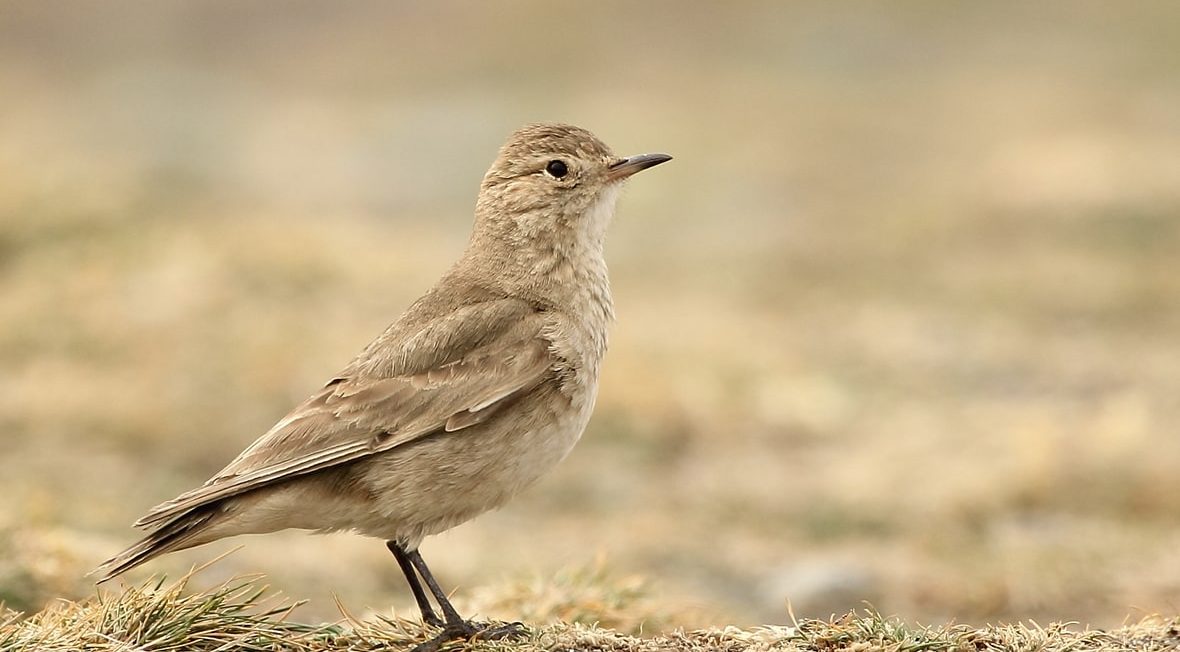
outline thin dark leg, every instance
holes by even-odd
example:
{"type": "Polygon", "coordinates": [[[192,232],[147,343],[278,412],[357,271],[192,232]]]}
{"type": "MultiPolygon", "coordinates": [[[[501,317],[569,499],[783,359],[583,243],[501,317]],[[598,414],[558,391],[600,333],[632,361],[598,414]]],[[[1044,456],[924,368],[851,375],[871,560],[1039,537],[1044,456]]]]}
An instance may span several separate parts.
{"type": "Polygon", "coordinates": [[[418,551],[406,552],[408,560],[421,576],[438,603],[444,615],[446,628],[468,636],[475,633],[475,628],[461,617],[454,608],[445,593],[438,584],[418,551]]]}
{"type": "MultiPolygon", "coordinates": [[[[518,623],[508,623],[492,627],[486,624],[477,625],[464,620],[456,611],[426,565],[419,552],[415,550],[410,552],[402,551],[405,558],[425,583],[443,612],[444,620],[441,631],[435,637],[424,642],[415,647],[412,652],[436,652],[447,642],[452,640],[478,638],[489,640],[521,636],[522,625],[518,623]]],[[[425,594],[419,604],[426,602],[425,594]]]]}
{"type": "Polygon", "coordinates": [[[386,541],[387,547],[394,555],[407,581],[419,608],[424,622],[435,627],[441,627],[445,624],[437,615],[433,609],[419,581],[413,565],[401,545],[394,541],[386,541]]]}

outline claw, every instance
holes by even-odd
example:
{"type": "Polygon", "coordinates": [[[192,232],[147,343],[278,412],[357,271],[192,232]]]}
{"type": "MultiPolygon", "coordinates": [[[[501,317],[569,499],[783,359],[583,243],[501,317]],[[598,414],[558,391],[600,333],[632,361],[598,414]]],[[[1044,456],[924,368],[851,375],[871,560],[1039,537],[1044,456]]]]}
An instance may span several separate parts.
{"type": "Polygon", "coordinates": [[[438,652],[445,643],[455,640],[483,640],[487,641],[524,638],[526,635],[523,624],[519,622],[494,624],[488,623],[475,623],[467,621],[460,621],[453,624],[444,624],[441,632],[432,638],[414,647],[410,652],[438,652]]]}

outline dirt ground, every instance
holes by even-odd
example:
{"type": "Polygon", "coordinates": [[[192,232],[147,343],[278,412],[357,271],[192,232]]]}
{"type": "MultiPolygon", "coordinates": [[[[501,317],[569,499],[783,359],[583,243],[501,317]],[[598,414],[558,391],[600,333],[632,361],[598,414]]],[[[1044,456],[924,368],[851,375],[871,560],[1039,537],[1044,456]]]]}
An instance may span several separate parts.
{"type": "MultiPolygon", "coordinates": [[[[361,620],[345,611],[334,624],[304,625],[292,615],[300,606],[266,591],[260,580],[238,579],[193,594],[182,581],[170,584],[151,580],[122,592],[77,602],[57,601],[35,616],[11,621],[0,611],[0,649],[4,652],[124,652],[129,649],[187,652],[231,649],[242,652],[269,652],[279,649],[295,652],[331,652],[406,649],[431,639],[438,631],[419,622],[380,614],[361,620]]],[[[512,635],[449,641],[442,649],[478,652],[540,652],[582,650],[625,652],[813,652],[817,650],[913,652],[1000,652],[1034,650],[1045,652],[1172,652],[1180,639],[1180,619],[1152,617],[1107,630],[1080,626],[1075,623],[992,625],[976,628],[960,624],[925,626],[885,617],[873,611],[859,611],[824,619],[792,619],[791,624],[744,629],[732,626],[662,631],[617,630],[597,621],[544,619],[528,624],[486,623],[492,628],[512,635]]],[[[619,605],[598,605],[590,608],[607,621],[615,622],[619,605]]]]}

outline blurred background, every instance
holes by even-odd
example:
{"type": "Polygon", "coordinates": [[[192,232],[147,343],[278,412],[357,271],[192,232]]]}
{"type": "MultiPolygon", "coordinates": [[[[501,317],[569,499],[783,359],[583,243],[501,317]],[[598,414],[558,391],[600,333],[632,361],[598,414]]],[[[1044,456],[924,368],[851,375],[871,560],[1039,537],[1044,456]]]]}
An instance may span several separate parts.
{"type": "MultiPolygon", "coordinates": [[[[795,615],[823,617],[865,605],[918,622],[1072,619],[1100,626],[1180,608],[1180,3],[797,2],[75,3],[0,3],[0,600],[24,611],[93,592],[82,574],[138,537],[127,524],[151,506],[203,481],[345,363],[447,268],[465,244],[478,182],[507,133],[530,121],[567,121],[590,128],[622,155],[666,150],[677,160],[636,178],[622,200],[608,246],[618,313],[597,413],[580,445],[560,468],[511,505],[425,543],[424,556],[465,608],[512,619],[611,612],[635,626],[783,623],[795,615]]],[[[302,619],[336,619],[335,595],[351,610],[416,615],[397,566],[377,540],[286,533],[231,541],[167,557],[129,575],[176,574],[241,544],[245,546],[193,580],[200,587],[240,572],[263,572],[290,597],[311,599],[302,619]]]]}

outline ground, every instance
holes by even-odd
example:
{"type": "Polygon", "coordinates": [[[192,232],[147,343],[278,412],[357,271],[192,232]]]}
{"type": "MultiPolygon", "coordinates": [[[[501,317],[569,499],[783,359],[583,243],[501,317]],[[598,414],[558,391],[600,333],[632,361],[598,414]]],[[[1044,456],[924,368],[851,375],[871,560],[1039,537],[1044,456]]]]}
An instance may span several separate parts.
{"type": "MultiPolygon", "coordinates": [[[[58,603],[31,618],[5,623],[0,611],[0,651],[72,652],[177,651],[193,652],[219,650],[317,652],[409,649],[435,633],[418,621],[382,615],[360,620],[345,612],[336,624],[301,625],[291,617],[298,605],[275,598],[257,578],[235,580],[198,594],[184,593],[184,580],[168,585],[159,580],[115,594],[103,594],[81,603],[58,603]]],[[[745,629],[732,627],[624,634],[587,619],[597,616],[607,620],[631,617],[599,606],[588,606],[602,610],[571,622],[526,625],[515,639],[496,641],[454,641],[443,649],[494,652],[586,651],[647,652],[845,651],[852,652],[989,652],[1035,650],[1042,652],[1150,652],[1180,647],[1180,619],[1150,618],[1107,631],[1079,627],[1075,624],[1053,624],[1043,627],[1034,623],[976,628],[958,625],[935,627],[912,625],[873,612],[851,613],[828,620],[805,619],[788,626],[768,626],[745,629]]]]}

